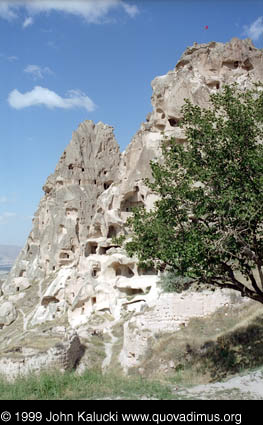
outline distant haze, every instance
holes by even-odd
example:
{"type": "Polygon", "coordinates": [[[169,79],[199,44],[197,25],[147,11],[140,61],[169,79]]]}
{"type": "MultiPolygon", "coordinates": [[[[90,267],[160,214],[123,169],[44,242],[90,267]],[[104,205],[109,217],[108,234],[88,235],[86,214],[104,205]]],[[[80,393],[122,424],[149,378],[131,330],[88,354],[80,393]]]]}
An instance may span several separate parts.
{"type": "Polygon", "coordinates": [[[13,264],[21,249],[21,247],[14,245],[0,245],[0,266],[3,265],[9,265],[13,264]]]}

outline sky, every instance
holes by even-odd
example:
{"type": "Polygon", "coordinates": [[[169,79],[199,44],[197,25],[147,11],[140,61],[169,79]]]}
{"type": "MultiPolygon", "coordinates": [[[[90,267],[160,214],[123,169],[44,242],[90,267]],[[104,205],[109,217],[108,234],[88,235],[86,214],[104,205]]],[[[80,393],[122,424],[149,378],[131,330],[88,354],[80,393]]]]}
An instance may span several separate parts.
{"type": "Polygon", "coordinates": [[[225,42],[236,36],[242,39],[250,37],[257,48],[263,48],[263,0],[83,0],[18,0],[8,1],[0,0],[0,244],[24,245],[32,227],[32,218],[43,195],[42,187],[49,175],[54,172],[56,164],[79,124],[85,120],[101,121],[114,127],[114,133],[122,151],[126,148],[148,113],[152,111],[151,98],[152,93],[151,82],[156,76],[165,74],[174,67],[186,48],[194,43],[225,42]]]}

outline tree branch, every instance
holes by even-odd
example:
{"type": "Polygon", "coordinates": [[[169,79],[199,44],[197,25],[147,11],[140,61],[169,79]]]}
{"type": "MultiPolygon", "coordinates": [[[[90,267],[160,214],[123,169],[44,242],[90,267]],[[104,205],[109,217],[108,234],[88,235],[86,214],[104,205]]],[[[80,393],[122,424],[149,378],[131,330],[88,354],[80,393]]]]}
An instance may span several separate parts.
{"type": "Polygon", "coordinates": [[[236,285],[228,283],[222,283],[217,281],[213,281],[213,279],[211,279],[211,283],[216,286],[217,286],[222,289],[226,288],[227,289],[232,289],[240,292],[242,297],[247,297],[256,301],[263,303],[263,293],[261,294],[259,294],[246,287],[245,285],[241,284],[242,285],[242,289],[241,287],[237,287],[236,285]]]}
{"type": "Polygon", "coordinates": [[[259,288],[257,284],[256,280],[253,274],[254,273],[250,273],[248,274],[252,285],[256,293],[263,298],[263,293],[259,288]]]}

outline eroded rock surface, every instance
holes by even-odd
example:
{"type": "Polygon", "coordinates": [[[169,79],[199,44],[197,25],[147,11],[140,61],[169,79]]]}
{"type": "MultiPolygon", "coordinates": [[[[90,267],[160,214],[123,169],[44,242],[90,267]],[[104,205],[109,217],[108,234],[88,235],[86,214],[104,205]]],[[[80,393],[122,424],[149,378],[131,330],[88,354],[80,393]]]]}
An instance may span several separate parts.
{"type": "MultiPolygon", "coordinates": [[[[152,111],[147,117],[125,151],[121,154],[113,133],[113,128],[100,122],[96,125],[91,121],[84,121],[74,133],[71,141],[63,153],[53,174],[49,176],[43,188],[45,193],[34,216],[33,227],[26,243],[8,277],[2,284],[0,302],[0,318],[2,329],[0,335],[0,347],[13,347],[22,337],[46,324],[52,328],[59,324],[82,331],[96,314],[109,315],[114,323],[133,310],[145,320],[150,316],[145,313],[147,308],[153,308],[156,321],[166,326],[163,310],[158,307],[164,298],[159,299],[160,289],[157,284],[159,278],[154,270],[142,270],[114,241],[115,237],[126,232],[124,224],[133,207],[143,205],[148,209],[152,207],[156,198],[145,185],[143,179],[151,176],[149,161],[160,156],[160,143],[164,136],[173,136],[180,144],[185,142],[183,131],[177,126],[181,116],[180,110],[186,97],[195,103],[208,108],[210,94],[217,91],[226,83],[236,82],[243,88],[250,87],[254,81],[263,80],[263,55],[261,50],[255,48],[250,40],[233,39],[227,44],[213,42],[201,45],[195,44],[187,49],[173,70],[153,80],[152,111]]],[[[172,296],[165,295],[165,305],[173,305],[173,315],[168,319],[173,331],[183,318],[181,313],[191,301],[186,298],[184,306],[172,296]]],[[[206,296],[201,303],[191,303],[189,315],[208,314],[211,310],[210,302],[206,296]]],[[[124,348],[121,355],[124,368],[130,365],[125,359],[131,350],[124,348]]],[[[37,335],[41,339],[41,329],[37,335]]],[[[150,322],[146,325],[151,329],[150,322]]]]}
{"type": "Polygon", "coordinates": [[[56,327],[43,338],[40,345],[36,334],[32,334],[32,341],[31,346],[26,346],[17,345],[3,351],[3,354],[0,359],[0,370],[7,375],[9,380],[12,380],[18,376],[33,372],[38,372],[44,369],[58,369],[62,371],[73,369],[81,359],[85,351],[85,347],[81,342],[79,337],[75,331],[61,327],[56,327]],[[52,346],[50,348],[49,345],[48,338],[50,338],[52,346]]]}

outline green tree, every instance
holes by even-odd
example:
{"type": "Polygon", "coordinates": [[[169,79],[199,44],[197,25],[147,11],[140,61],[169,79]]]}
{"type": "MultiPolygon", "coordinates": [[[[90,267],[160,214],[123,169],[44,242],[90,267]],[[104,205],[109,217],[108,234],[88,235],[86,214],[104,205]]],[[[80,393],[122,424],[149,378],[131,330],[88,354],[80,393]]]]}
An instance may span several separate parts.
{"type": "Polygon", "coordinates": [[[190,278],[199,284],[204,284],[222,288],[230,288],[238,291],[243,295],[263,303],[263,144],[263,93],[261,84],[256,84],[251,90],[240,90],[237,85],[226,86],[218,93],[211,95],[209,109],[204,109],[186,100],[182,110],[182,118],[179,124],[185,131],[186,143],[178,144],[175,139],[164,139],[162,146],[162,159],[151,161],[152,179],[145,182],[159,197],[154,208],[148,212],[143,208],[136,209],[128,222],[132,237],[125,246],[129,255],[137,255],[139,262],[145,266],[153,266],[173,271],[176,275],[190,278]]]}

